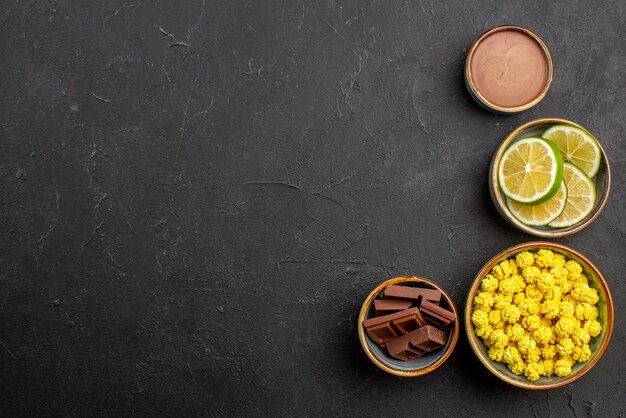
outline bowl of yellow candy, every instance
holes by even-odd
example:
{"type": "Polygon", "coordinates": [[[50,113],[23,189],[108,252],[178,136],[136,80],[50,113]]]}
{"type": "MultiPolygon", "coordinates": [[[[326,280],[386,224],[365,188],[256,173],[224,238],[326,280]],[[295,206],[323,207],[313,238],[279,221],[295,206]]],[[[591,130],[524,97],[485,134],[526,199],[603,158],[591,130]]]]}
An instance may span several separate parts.
{"type": "Polygon", "coordinates": [[[571,383],[589,371],[598,361],[608,346],[614,323],[613,301],[607,283],[598,269],[583,255],[567,246],[550,242],[530,242],[511,247],[494,256],[478,273],[469,292],[465,308],[465,330],[472,349],[480,361],[490,372],[507,383],[526,389],[551,389],[571,383]]]}

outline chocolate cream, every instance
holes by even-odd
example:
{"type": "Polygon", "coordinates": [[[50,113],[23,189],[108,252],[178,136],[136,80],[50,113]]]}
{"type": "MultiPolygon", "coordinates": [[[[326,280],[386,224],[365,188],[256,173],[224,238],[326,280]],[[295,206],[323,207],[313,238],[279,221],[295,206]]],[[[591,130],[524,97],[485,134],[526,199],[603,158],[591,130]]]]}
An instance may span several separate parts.
{"type": "Polygon", "coordinates": [[[545,54],[539,43],[530,36],[516,30],[503,30],[490,34],[480,42],[475,49],[470,63],[473,83],[477,91],[490,102],[501,107],[513,107],[525,105],[540,95],[546,85],[548,77],[548,62],[545,54]]]}

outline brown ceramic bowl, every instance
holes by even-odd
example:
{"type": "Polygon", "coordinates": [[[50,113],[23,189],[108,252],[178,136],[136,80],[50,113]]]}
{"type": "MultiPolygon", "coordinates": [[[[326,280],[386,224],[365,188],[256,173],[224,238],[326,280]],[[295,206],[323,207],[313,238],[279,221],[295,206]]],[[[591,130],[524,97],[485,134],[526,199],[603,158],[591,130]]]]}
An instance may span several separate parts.
{"type": "Polygon", "coordinates": [[[460,328],[457,310],[452,299],[443,289],[433,282],[425,278],[413,276],[403,276],[390,279],[381,284],[370,293],[363,303],[358,319],[358,334],[362,348],[373,363],[383,370],[394,375],[405,377],[413,377],[427,374],[440,366],[449,358],[457,343],[460,328]],[[364,320],[374,316],[373,302],[376,297],[382,293],[387,286],[398,284],[436,289],[442,292],[442,305],[453,312],[457,318],[447,330],[448,334],[448,340],[445,346],[439,349],[412,360],[406,361],[400,361],[390,356],[369,337],[362,324],[364,320]]]}
{"type": "Polygon", "coordinates": [[[545,43],[533,32],[525,28],[514,25],[505,25],[492,28],[487,31],[475,39],[468,52],[466,59],[464,72],[465,82],[470,95],[474,98],[479,105],[495,113],[502,114],[515,114],[526,110],[538,104],[544,98],[548,91],[553,80],[554,68],[552,57],[545,43]],[[540,46],[544,53],[546,58],[548,75],[544,87],[537,97],[526,103],[518,106],[510,107],[500,106],[490,101],[477,89],[471,69],[471,65],[474,54],[479,44],[488,37],[494,33],[501,31],[515,31],[520,32],[528,36],[532,39],[540,46]]]}
{"type": "Polygon", "coordinates": [[[489,187],[492,200],[497,209],[507,222],[522,231],[532,235],[544,238],[555,238],[567,236],[581,231],[593,222],[604,208],[607,202],[611,187],[611,170],[608,158],[600,142],[597,141],[602,155],[602,159],[599,170],[593,180],[596,188],[596,200],[594,210],[580,222],[567,228],[558,228],[531,226],[525,224],[516,219],[506,205],[505,197],[501,191],[498,182],[498,172],[500,160],[508,146],[516,140],[532,136],[540,136],[545,130],[554,125],[561,124],[571,125],[583,130],[593,137],[591,133],[582,126],[570,120],[559,118],[540,118],[524,123],[509,134],[500,145],[493,156],[489,172],[489,187]]]}
{"type": "Polygon", "coordinates": [[[595,265],[583,255],[575,250],[564,245],[551,242],[530,242],[511,247],[499,253],[483,266],[477,275],[470,289],[465,306],[465,326],[466,334],[472,349],[480,361],[489,371],[500,379],[510,384],[521,388],[535,390],[552,389],[569,384],[578,379],[593,368],[605,351],[609,343],[614,324],[614,314],[612,297],[607,282],[595,265]],[[542,377],[535,382],[530,382],[523,376],[513,374],[504,363],[491,361],[487,354],[487,349],[481,339],[475,335],[471,318],[474,298],[481,284],[482,279],[487,275],[496,264],[523,251],[535,251],[542,248],[563,254],[566,258],[575,260],[583,266],[583,271],[589,280],[589,285],[598,290],[600,300],[597,305],[599,313],[598,320],[603,326],[601,334],[591,339],[589,344],[592,351],[590,359],[583,363],[578,363],[572,367],[572,373],[565,377],[542,377]]]}

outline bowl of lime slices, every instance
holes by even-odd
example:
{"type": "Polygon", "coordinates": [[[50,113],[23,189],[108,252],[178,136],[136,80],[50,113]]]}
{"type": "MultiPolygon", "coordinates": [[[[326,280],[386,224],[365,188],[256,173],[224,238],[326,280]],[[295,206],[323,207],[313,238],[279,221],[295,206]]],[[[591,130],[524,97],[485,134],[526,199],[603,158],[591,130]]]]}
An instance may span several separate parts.
{"type": "Polygon", "coordinates": [[[491,163],[489,177],[489,186],[492,199],[499,212],[510,224],[531,235],[548,238],[562,237],[573,234],[587,227],[600,213],[606,204],[611,186],[611,170],[608,158],[601,144],[587,129],[570,120],[558,118],[541,118],[524,123],[509,134],[496,150],[491,163]]]}

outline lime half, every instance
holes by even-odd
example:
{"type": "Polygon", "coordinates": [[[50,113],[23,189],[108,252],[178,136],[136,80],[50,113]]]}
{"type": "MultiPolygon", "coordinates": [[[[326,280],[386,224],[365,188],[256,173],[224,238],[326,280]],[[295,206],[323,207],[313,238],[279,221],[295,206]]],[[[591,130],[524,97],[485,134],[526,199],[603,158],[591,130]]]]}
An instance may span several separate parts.
{"type": "Polygon", "coordinates": [[[548,225],[555,228],[562,228],[571,226],[577,224],[590,214],[594,209],[596,197],[596,191],[592,180],[586,176],[584,172],[576,166],[570,163],[564,163],[563,178],[568,190],[567,202],[564,211],[548,225]]]}
{"type": "Polygon", "coordinates": [[[507,199],[507,205],[513,216],[526,225],[535,226],[542,226],[547,225],[560,215],[566,206],[568,193],[567,188],[564,181],[562,181],[557,193],[550,199],[540,204],[534,205],[524,205],[507,199]]]}
{"type": "Polygon", "coordinates": [[[557,146],[549,140],[535,137],[531,137],[518,140],[510,145],[505,151],[499,162],[498,175],[499,186],[506,197],[519,203],[530,205],[542,203],[553,197],[557,192],[561,184],[562,178],[563,166],[561,154],[557,146]]]}
{"type": "Polygon", "coordinates": [[[561,152],[564,161],[570,162],[583,170],[588,177],[592,178],[597,172],[600,166],[602,156],[600,148],[596,140],[586,132],[570,125],[556,125],[545,131],[542,136],[554,142],[558,147],[561,152]]]}

